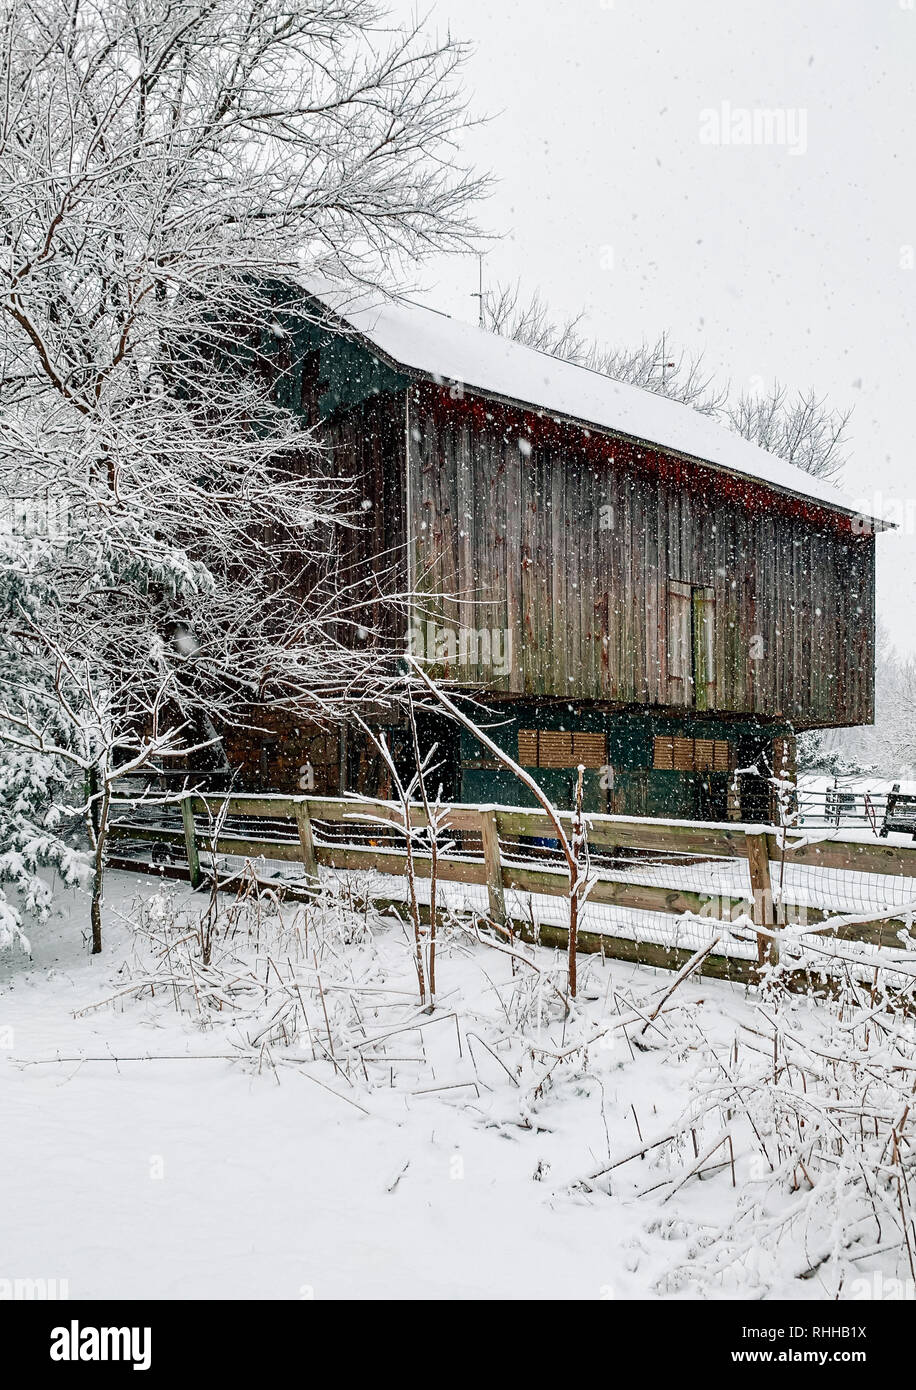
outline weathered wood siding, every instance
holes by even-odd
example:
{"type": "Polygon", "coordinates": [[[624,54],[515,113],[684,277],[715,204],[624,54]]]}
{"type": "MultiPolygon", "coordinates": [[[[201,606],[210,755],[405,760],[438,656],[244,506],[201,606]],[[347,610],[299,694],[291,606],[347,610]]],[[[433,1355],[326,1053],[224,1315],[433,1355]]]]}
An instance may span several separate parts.
{"type": "Polygon", "coordinates": [[[337,413],[322,424],[321,437],[330,449],[329,472],[353,485],[350,525],[339,529],[343,583],[355,587],[352,597],[376,594],[365,610],[365,621],[386,638],[403,637],[403,617],[384,597],[405,594],[408,586],[405,469],[405,397],[402,393],[376,395],[337,413]]]}
{"type": "Polygon", "coordinates": [[[839,514],[774,494],[761,486],[543,417],[419,384],[410,389],[408,432],[411,564],[416,586],[429,596],[421,629],[441,643],[440,675],[505,694],[593,699],[622,705],[695,706],[691,681],[673,677],[668,658],[670,581],[711,590],[714,597],[714,685],[709,687],[709,710],[792,719],[800,726],[866,723],[873,718],[874,538],[855,534],[839,514]],[[511,668],[502,675],[472,637],[454,660],[447,633],[511,632],[511,668]]]}

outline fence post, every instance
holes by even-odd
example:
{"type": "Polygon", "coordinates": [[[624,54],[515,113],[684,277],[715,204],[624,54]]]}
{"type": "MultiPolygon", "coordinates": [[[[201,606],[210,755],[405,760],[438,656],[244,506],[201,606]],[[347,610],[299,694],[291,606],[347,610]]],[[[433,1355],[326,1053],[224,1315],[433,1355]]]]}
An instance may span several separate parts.
{"type": "Polygon", "coordinates": [[[506,912],[496,810],[490,808],[481,811],[481,832],[485,862],[490,916],[493,921],[500,925],[504,925],[506,921],[506,912]]]}
{"type": "MultiPolygon", "coordinates": [[[[753,918],[755,925],[771,929],[776,926],[776,916],[773,898],[769,864],[768,839],[766,833],[746,833],[745,837],[753,903],[753,918]]],[[[778,944],[773,938],[758,934],[757,940],[758,952],[758,965],[778,963],[778,944]]]]}
{"type": "Polygon", "coordinates": [[[306,800],[297,801],[295,803],[295,814],[302,853],[302,860],[305,871],[306,877],[315,880],[319,879],[318,868],[311,822],[306,800]]]}
{"type": "Polygon", "coordinates": [[[190,881],[193,888],[199,887],[202,881],[202,877],[194,821],[191,796],[187,793],[181,800],[181,809],[187,859],[189,868],[190,881]]]}

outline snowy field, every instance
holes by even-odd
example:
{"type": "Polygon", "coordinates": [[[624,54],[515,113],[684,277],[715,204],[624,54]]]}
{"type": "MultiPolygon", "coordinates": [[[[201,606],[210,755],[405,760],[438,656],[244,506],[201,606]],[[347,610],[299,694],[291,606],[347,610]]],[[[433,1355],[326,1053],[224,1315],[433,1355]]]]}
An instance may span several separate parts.
{"type": "Polygon", "coordinates": [[[666,1000],[674,975],[583,957],[579,999],[570,1010],[563,997],[564,961],[549,951],[521,947],[517,959],[456,923],[440,934],[437,1008],[418,1009],[412,938],[403,924],[376,916],[354,884],[312,906],[221,903],[209,967],[202,962],[200,933],[209,898],[138,875],[110,874],[104,955],[89,959],[81,936],[84,902],[33,931],[33,960],[5,958],[0,983],[0,1082],[4,1119],[2,1277],[66,1281],[70,1298],[566,1298],[868,1297],[873,1280],[906,1279],[904,1234],[894,1228],[893,1173],[862,1185],[850,1148],[838,1147],[832,1096],[861,1091],[862,1067],[874,1074],[865,1110],[877,1136],[899,1120],[900,1095],[887,1058],[911,1068],[915,1044],[900,1022],[853,1037],[855,1013],[802,999],[762,1001],[729,984],[688,978],[666,1000]],[[839,1055],[840,1034],[853,1063],[850,1077],[835,1063],[820,1100],[822,1057],[839,1055]]]}

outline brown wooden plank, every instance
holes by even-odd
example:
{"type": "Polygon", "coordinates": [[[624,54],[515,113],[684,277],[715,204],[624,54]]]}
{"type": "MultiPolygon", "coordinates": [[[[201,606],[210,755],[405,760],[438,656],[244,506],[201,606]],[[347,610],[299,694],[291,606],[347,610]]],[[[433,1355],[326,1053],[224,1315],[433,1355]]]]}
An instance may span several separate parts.
{"type": "MultiPolygon", "coordinates": [[[[753,900],[753,920],[756,926],[771,929],[775,927],[776,919],[770,873],[767,837],[765,833],[747,833],[745,838],[753,900]]],[[[761,965],[768,960],[772,965],[777,963],[778,953],[771,937],[761,933],[758,937],[758,961],[761,965]]]]}
{"type": "Polygon", "coordinates": [[[483,846],[490,913],[492,919],[498,923],[504,923],[506,919],[506,908],[503,884],[499,838],[495,810],[485,809],[480,812],[480,829],[483,846]]]}
{"type": "MultiPolygon", "coordinates": [[[[375,870],[380,873],[403,877],[406,873],[406,856],[402,850],[382,850],[372,847],[347,847],[323,845],[316,846],[316,854],[319,864],[338,869],[357,870],[375,870]]],[[[482,861],[463,861],[440,857],[438,875],[440,880],[486,886],[486,867],[482,861]]],[[[420,878],[428,878],[430,874],[430,861],[428,856],[414,854],[413,858],[415,875],[420,878]]]]}
{"type": "MultiPolygon", "coordinates": [[[[657,885],[640,884],[629,881],[601,877],[594,885],[588,896],[589,903],[671,914],[700,913],[707,908],[713,895],[657,885]]],[[[503,864],[502,873],[503,885],[509,889],[552,897],[567,898],[569,887],[567,873],[524,866],[503,864]]],[[[736,901],[729,905],[736,912],[751,912],[750,902],[736,901]]]]}
{"type": "MultiPolygon", "coordinates": [[[[916,877],[916,847],[890,845],[857,841],[828,840],[812,843],[789,840],[785,852],[786,862],[833,869],[910,877],[916,877]]],[[[771,832],[768,836],[770,859],[778,862],[783,854],[776,834],[771,832]]]]}
{"type": "MultiPolygon", "coordinates": [[[[667,822],[645,819],[591,814],[587,819],[588,840],[593,846],[639,848],[664,852],[695,854],[713,857],[745,857],[744,827],[738,824],[667,822]]],[[[535,811],[497,808],[500,831],[506,836],[533,836],[555,838],[555,830],[546,814],[535,811]]],[[[561,824],[568,827],[571,823],[570,812],[560,812],[561,824]]]]}
{"type": "Polygon", "coordinates": [[[310,817],[305,801],[295,805],[295,813],[302,855],[303,866],[307,877],[317,878],[317,863],[315,846],[310,817]]]}
{"type": "Polygon", "coordinates": [[[182,799],[181,810],[186,856],[189,868],[189,874],[192,887],[198,887],[202,880],[201,872],[191,800],[187,797],[182,799]]]}

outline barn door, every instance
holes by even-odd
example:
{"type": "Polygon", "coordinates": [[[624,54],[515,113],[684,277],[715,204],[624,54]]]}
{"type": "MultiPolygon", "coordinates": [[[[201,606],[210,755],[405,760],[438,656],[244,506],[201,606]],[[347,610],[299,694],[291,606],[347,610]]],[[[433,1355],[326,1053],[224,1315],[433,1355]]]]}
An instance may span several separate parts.
{"type": "Polygon", "coordinates": [[[692,621],[694,700],[697,709],[704,710],[715,707],[715,597],[712,587],[694,587],[692,593],[692,621]]]}
{"type": "Polygon", "coordinates": [[[673,580],[668,583],[668,630],[667,657],[670,703],[692,705],[701,710],[715,708],[715,594],[712,586],[700,586],[673,580]]]}
{"type": "Polygon", "coordinates": [[[693,687],[692,622],[691,614],[692,588],[690,584],[670,579],[667,594],[667,671],[669,682],[669,700],[671,704],[688,705],[693,704],[693,687]]]}

